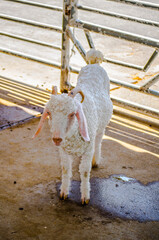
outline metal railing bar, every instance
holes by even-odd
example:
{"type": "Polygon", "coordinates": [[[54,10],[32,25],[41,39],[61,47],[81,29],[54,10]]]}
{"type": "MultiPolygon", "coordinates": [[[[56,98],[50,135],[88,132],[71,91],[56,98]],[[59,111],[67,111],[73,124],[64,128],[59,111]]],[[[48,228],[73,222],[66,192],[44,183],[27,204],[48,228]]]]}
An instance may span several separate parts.
{"type": "Polygon", "coordinates": [[[112,0],[110,1],[121,2],[128,4],[137,5],[137,6],[146,7],[150,8],[159,9],[159,4],[147,2],[146,1],[134,0],[112,0]]]}
{"type": "MultiPolygon", "coordinates": [[[[27,54],[22,53],[22,52],[11,50],[12,49],[2,48],[0,46],[0,52],[7,54],[8,54],[19,57],[30,60],[38,62],[46,65],[53,66],[56,68],[61,70],[61,64],[60,64],[56,62],[50,61],[43,58],[37,57],[27,54]]],[[[69,68],[70,72],[77,74],[78,74],[80,70],[76,68],[70,67],[69,68]]]]}
{"type": "Polygon", "coordinates": [[[30,20],[23,19],[18,17],[11,16],[4,14],[0,14],[0,18],[7,20],[13,21],[25,24],[34,26],[47,29],[59,32],[60,33],[62,33],[62,28],[58,27],[48,24],[46,24],[30,20]]]}
{"type": "Polygon", "coordinates": [[[156,109],[143,105],[139,104],[126,100],[124,100],[122,99],[111,95],[111,98],[114,104],[121,107],[127,108],[134,111],[140,112],[144,114],[148,114],[147,113],[153,117],[158,118],[159,116],[159,111],[156,109]]]}
{"type": "Polygon", "coordinates": [[[48,65],[56,67],[56,68],[61,69],[61,65],[59,63],[50,61],[43,58],[37,57],[27,54],[21,53],[23,52],[15,51],[10,49],[4,48],[0,48],[0,52],[7,53],[5,54],[10,54],[15,56],[22,57],[22,58],[31,60],[42,63],[48,65]]]}
{"type": "Polygon", "coordinates": [[[149,87],[153,85],[155,82],[159,81],[159,74],[158,72],[155,76],[150,79],[145,83],[141,86],[141,89],[144,91],[150,91],[149,87]]]}
{"type": "Polygon", "coordinates": [[[153,21],[147,19],[143,19],[136,17],[130,16],[123,14],[121,14],[114,12],[107,11],[94,8],[86,6],[78,5],[77,4],[77,8],[84,11],[87,11],[95,13],[109,16],[122,19],[126,20],[133,21],[143,24],[151,25],[154,26],[159,27],[159,22],[153,21]]]}
{"type": "Polygon", "coordinates": [[[63,8],[61,7],[51,5],[47,4],[40,3],[32,1],[24,0],[6,0],[9,1],[20,3],[34,6],[39,7],[45,8],[48,9],[57,11],[62,12],[63,10],[63,8]]]}
{"type": "MultiPolygon", "coordinates": [[[[113,96],[111,96],[112,99],[115,105],[127,107],[131,108],[131,110],[134,110],[135,108],[135,111],[138,110],[143,113],[148,113],[154,117],[156,117],[156,115],[159,115],[159,112],[157,110],[147,107],[128,101],[125,101],[122,99],[117,98],[113,96]]],[[[61,65],[58,63],[53,62],[45,60],[45,59],[35,57],[27,54],[23,54],[23,53],[7,49],[1,48],[0,47],[0,52],[2,52],[16,56],[31,60],[42,63],[44,64],[53,66],[59,69],[61,69],[61,65]]],[[[69,70],[73,73],[79,73],[79,70],[75,68],[69,67],[71,68],[69,70]]]]}
{"type": "Polygon", "coordinates": [[[80,69],[69,66],[69,71],[72,73],[79,74],[80,70],[80,69]]]}
{"type": "MultiPolygon", "coordinates": [[[[123,62],[123,61],[116,60],[109,58],[104,58],[103,60],[104,62],[108,62],[119,65],[126,67],[133,68],[140,70],[143,70],[143,67],[141,66],[136,65],[123,62]]],[[[86,59],[86,53],[84,49],[80,44],[80,42],[76,39],[75,38],[73,34],[70,29],[70,33],[69,36],[72,41],[75,45],[85,61],[87,62],[86,59]],[[77,43],[77,47],[76,45],[77,43]]],[[[90,48],[95,48],[92,38],[89,31],[86,30],[84,31],[89,44],[90,48]]]]}
{"type": "MultiPolygon", "coordinates": [[[[41,58],[26,54],[25,54],[21,52],[10,50],[11,49],[0,48],[0,52],[1,52],[9,54],[20,57],[31,60],[42,63],[48,65],[53,66],[59,69],[61,69],[61,65],[58,63],[46,60],[46,59],[41,58]]],[[[143,91],[143,93],[145,93],[154,95],[159,96],[159,92],[154,90],[148,89],[149,90],[145,89],[144,88],[144,92],[141,88],[141,87],[128,83],[123,82],[123,81],[112,79],[110,79],[110,82],[113,84],[127,88],[136,90],[137,91],[143,91]]],[[[70,72],[78,74],[80,70],[76,68],[70,67],[69,68],[70,72]]],[[[156,80],[157,78],[159,76],[156,76],[156,80]]]]}
{"type": "MultiPolygon", "coordinates": [[[[78,74],[80,70],[81,69],[73,68],[73,71],[71,70],[72,72],[78,74]]],[[[107,60],[107,58],[104,58],[105,63],[107,60]]],[[[114,60],[110,61],[111,63],[115,63],[112,61],[114,60]]],[[[127,67],[129,66],[126,66],[126,62],[125,65],[122,65],[127,67]]],[[[139,67],[138,69],[140,70],[139,67]]],[[[69,68],[71,69],[71,67],[69,68]]],[[[132,66],[131,65],[131,67],[132,67],[132,66]]],[[[141,68],[141,70],[142,70],[142,69],[141,68]]]]}
{"type": "Polygon", "coordinates": [[[159,96],[159,92],[155,90],[149,89],[145,90],[147,91],[143,91],[146,93],[150,93],[155,96],[159,96]]]}
{"type": "Polygon", "coordinates": [[[38,41],[30,38],[24,37],[17,35],[5,32],[1,32],[0,30],[0,35],[6,36],[12,38],[28,42],[40,45],[51,48],[61,51],[61,48],[59,46],[50,44],[46,42],[38,41]]]}
{"type": "MultiPolygon", "coordinates": [[[[137,65],[131,64],[121,61],[109,58],[104,58],[103,61],[106,62],[107,62],[119,65],[126,67],[137,69],[143,71],[143,66],[139,66],[137,65]]],[[[95,48],[93,41],[93,40],[89,31],[88,30],[84,30],[88,43],[90,47],[91,48],[95,48]]]]}
{"type": "MultiPolygon", "coordinates": [[[[61,48],[55,45],[49,44],[45,42],[35,40],[30,38],[22,37],[17,35],[4,32],[0,32],[0,35],[2,35],[14,38],[16,39],[25,41],[36,44],[48,47],[61,51],[61,48]]],[[[127,63],[120,61],[109,58],[104,58],[104,61],[107,62],[119,65],[126,67],[132,68],[140,70],[143,70],[143,67],[141,66],[136,65],[127,63]]],[[[75,38],[72,32],[70,32],[68,33],[70,38],[73,42],[85,61],[86,61],[86,57],[85,59],[86,54],[84,49],[81,45],[79,41],[76,39],[75,38]]]]}
{"type": "MultiPolygon", "coordinates": [[[[31,60],[48,65],[53,66],[59,69],[61,69],[61,65],[58,63],[54,62],[41,58],[33,56],[28,54],[24,54],[24,53],[8,49],[4,48],[0,48],[0,52],[2,52],[8,54],[9,54],[31,60]]],[[[137,91],[143,91],[143,93],[151,94],[154,95],[159,96],[159,92],[151,89],[146,90],[145,88],[144,91],[141,89],[140,89],[141,87],[128,83],[123,82],[123,81],[112,79],[110,79],[110,82],[113,84],[127,88],[136,90],[137,91]]],[[[69,69],[69,71],[73,73],[78,74],[80,70],[76,68],[70,66],[69,69]]],[[[157,79],[157,76],[156,77],[157,79]]]]}
{"type": "Polygon", "coordinates": [[[135,85],[131,83],[129,83],[122,81],[114,79],[110,79],[110,83],[113,84],[126,88],[140,92],[151,95],[159,96],[159,91],[157,91],[150,89],[147,88],[147,89],[142,88],[142,86],[135,85]]]}
{"type": "Polygon", "coordinates": [[[104,62],[108,62],[114,64],[120,65],[126,67],[137,69],[143,71],[143,66],[136,65],[134,64],[128,63],[121,61],[109,58],[104,58],[103,60],[104,62]]]}
{"type": "Polygon", "coordinates": [[[104,35],[108,35],[119,38],[122,38],[126,40],[132,41],[154,47],[159,47],[159,40],[157,39],[146,37],[145,37],[141,35],[135,34],[128,32],[116,29],[115,28],[105,27],[101,25],[93,24],[89,22],[83,21],[79,19],[73,22],[72,21],[73,27],[77,27],[86,30],[84,29],[98,33],[100,33],[104,35]]]}
{"type": "Polygon", "coordinates": [[[89,31],[88,30],[84,30],[85,35],[88,42],[90,48],[95,48],[95,44],[94,46],[93,40],[89,31]]]}
{"type": "Polygon", "coordinates": [[[154,60],[158,53],[159,52],[155,49],[153,53],[145,65],[143,69],[143,71],[147,71],[151,64],[153,60],[154,60]]]}
{"type": "Polygon", "coordinates": [[[80,43],[75,37],[73,33],[69,27],[67,30],[67,33],[69,37],[79,52],[80,54],[83,58],[86,63],[87,63],[86,58],[86,53],[83,47],[80,43]]]}
{"type": "Polygon", "coordinates": [[[137,90],[135,91],[140,91],[140,86],[132,84],[132,83],[125,82],[120,80],[114,79],[110,79],[110,83],[113,84],[123,87],[130,89],[137,90]]]}

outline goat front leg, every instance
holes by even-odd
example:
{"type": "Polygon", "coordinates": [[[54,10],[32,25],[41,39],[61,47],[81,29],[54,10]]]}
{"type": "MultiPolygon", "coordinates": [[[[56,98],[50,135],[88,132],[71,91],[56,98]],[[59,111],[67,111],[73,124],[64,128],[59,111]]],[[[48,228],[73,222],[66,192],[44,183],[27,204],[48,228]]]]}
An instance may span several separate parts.
{"type": "Polygon", "coordinates": [[[83,205],[86,204],[88,204],[90,199],[90,181],[89,183],[90,177],[91,165],[92,163],[93,151],[88,151],[88,152],[82,155],[82,157],[79,169],[81,180],[81,189],[80,187],[81,193],[81,200],[83,205]]]}
{"type": "Polygon", "coordinates": [[[70,186],[70,182],[72,175],[72,157],[66,153],[63,149],[60,148],[61,165],[62,173],[62,181],[60,193],[60,198],[65,200],[66,198],[67,200],[69,192],[70,186]]]}

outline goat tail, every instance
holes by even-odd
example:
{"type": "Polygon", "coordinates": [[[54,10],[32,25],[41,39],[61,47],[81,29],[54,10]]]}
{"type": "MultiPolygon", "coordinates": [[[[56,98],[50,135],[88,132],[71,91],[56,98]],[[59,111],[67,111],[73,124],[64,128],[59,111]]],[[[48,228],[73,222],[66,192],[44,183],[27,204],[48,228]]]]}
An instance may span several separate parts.
{"type": "Polygon", "coordinates": [[[86,54],[86,59],[88,63],[89,64],[102,63],[104,57],[102,53],[100,51],[93,48],[89,50],[86,54]]]}

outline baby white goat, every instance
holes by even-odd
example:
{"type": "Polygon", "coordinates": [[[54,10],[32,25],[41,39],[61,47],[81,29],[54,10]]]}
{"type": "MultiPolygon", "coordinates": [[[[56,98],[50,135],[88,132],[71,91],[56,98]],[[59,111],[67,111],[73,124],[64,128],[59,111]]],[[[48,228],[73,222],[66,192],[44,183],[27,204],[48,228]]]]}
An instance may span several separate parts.
{"type": "Polygon", "coordinates": [[[80,157],[81,159],[79,169],[81,180],[81,196],[82,204],[88,204],[90,197],[90,181],[89,183],[91,167],[97,167],[100,162],[102,137],[104,133],[105,128],[108,124],[112,115],[113,108],[109,93],[109,87],[110,83],[106,72],[99,64],[102,60],[103,56],[102,53],[93,49],[87,53],[87,60],[89,64],[81,69],[78,78],[77,86],[68,94],[57,94],[57,88],[54,86],[53,93],[46,105],[37,130],[34,136],[38,135],[47,116],[49,116],[49,120],[52,136],[53,143],[59,147],[60,156],[61,158],[62,176],[62,180],[60,196],[63,200],[68,197],[70,185],[70,181],[72,174],[72,162],[75,157],[80,157]]]}

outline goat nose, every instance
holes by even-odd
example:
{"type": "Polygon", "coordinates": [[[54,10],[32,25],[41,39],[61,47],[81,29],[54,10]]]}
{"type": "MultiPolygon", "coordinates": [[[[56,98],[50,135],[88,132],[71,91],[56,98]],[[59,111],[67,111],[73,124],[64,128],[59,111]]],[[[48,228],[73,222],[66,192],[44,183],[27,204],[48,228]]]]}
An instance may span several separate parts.
{"type": "Polygon", "coordinates": [[[53,141],[57,147],[58,146],[61,144],[62,140],[62,138],[53,138],[53,141]]]}

